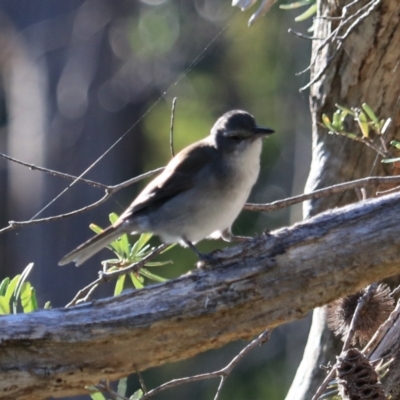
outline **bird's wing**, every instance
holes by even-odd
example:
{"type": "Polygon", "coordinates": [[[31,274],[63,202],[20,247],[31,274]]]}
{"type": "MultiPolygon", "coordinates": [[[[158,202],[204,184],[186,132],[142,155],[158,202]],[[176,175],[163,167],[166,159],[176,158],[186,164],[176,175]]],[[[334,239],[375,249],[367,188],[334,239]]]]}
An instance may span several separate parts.
{"type": "Polygon", "coordinates": [[[166,199],[171,198],[191,188],[199,172],[207,166],[217,155],[218,150],[205,139],[192,145],[184,149],[172,159],[161,174],[148,184],[128,208],[120,217],[118,222],[121,222],[140,210],[159,206],[161,200],[163,203],[166,199]]]}

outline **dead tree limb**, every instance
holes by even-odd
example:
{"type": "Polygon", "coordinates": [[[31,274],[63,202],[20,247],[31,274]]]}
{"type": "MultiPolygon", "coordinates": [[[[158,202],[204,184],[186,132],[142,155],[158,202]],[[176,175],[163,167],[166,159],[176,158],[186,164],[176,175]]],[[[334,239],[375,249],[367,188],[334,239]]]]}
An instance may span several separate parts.
{"type": "Polygon", "coordinates": [[[68,396],[83,392],[85,385],[96,383],[102,379],[114,380],[139,370],[190,357],[205,350],[218,347],[236,339],[249,339],[264,330],[304,316],[312,309],[360,289],[372,282],[400,273],[400,259],[398,250],[400,245],[400,194],[393,194],[324,213],[304,222],[249,241],[216,254],[220,263],[209,270],[195,270],[177,279],[137,291],[130,291],[118,297],[105,299],[66,309],[56,309],[1,317],[0,332],[0,399],[27,399],[68,396]]]}

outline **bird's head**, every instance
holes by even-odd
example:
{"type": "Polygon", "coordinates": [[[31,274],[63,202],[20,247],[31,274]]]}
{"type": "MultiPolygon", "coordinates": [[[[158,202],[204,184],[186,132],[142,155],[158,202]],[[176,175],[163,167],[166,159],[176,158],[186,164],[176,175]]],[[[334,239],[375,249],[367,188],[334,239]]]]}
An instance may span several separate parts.
{"type": "Polygon", "coordinates": [[[230,152],[238,149],[247,147],[251,143],[275,132],[273,129],[258,127],[253,116],[245,111],[239,110],[234,110],[226,113],[218,119],[211,130],[211,134],[215,139],[216,144],[219,149],[230,152]]]}

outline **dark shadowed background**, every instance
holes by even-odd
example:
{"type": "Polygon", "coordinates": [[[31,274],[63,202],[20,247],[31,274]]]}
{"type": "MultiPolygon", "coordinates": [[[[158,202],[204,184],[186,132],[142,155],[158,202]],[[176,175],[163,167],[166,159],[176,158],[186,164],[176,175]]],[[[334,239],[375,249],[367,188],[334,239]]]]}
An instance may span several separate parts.
{"type": "MultiPolygon", "coordinates": [[[[310,161],[310,126],[307,94],[299,94],[298,88],[307,82],[308,75],[293,75],[308,65],[310,51],[309,43],[288,34],[289,26],[304,32],[311,23],[296,24],[293,20],[295,13],[280,10],[276,5],[268,15],[248,29],[247,21],[252,12],[242,13],[227,0],[147,0],[139,1],[117,0],[0,0],[0,152],[28,162],[78,176],[128,130],[128,134],[99,162],[84,177],[106,184],[116,184],[153,168],[165,165],[170,158],[169,133],[171,103],[174,96],[178,98],[175,120],[175,151],[207,135],[216,118],[226,111],[236,108],[245,109],[254,115],[259,124],[276,129],[276,134],[265,142],[260,179],[250,199],[255,202],[268,202],[302,192],[310,161]]],[[[78,269],[71,265],[59,268],[56,263],[67,252],[92,235],[88,225],[92,222],[106,227],[109,212],[121,213],[146,182],[143,181],[122,191],[97,209],[58,221],[24,227],[0,235],[0,279],[20,273],[29,262],[36,264],[29,278],[36,289],[40,308],[48,299],[54,307],[63,307],[78,290],[96,278],[101,260],[111,255],[105,250],[78,269]]],[[[279,399],[284,397],[300,359],[308,328],[308,321],[299,321],[276,330],[270,342],[248,356],[234,371],[224,386],[220,399],[279,399]]],[[[0,229],[11,220],[30,220],[68,185],[67,181],[0,159],[0,229]]],[[[224,366],[246,343],[238,342],[182,362],[147,371],[143,375],[148,389],[173,378],[214,370],[224,366]]],[[[244,211],[233,227],[234,234],[254,235],[301,220],[301,207],[263,215],[244,211]]],[[[102,196],[102,191],[83,184],[77,184],[37,216],[44,217],[67,212],[89,204],[102,196]]],[[[205,381],[162,393],[155,399],[213,399],[218,382],[205,381]]],[[[175,263],[154,271],[168,278],[179,276],[194,267],[195,257],[189,250],[177,247],[163,257],[175,263]]],[[[226,246],[223,242],[202,242],[199,248],[204,251],[226,246]]],[[[94,298],[113,294],[113,282],[95,292],[94,298]]],[[[140,387],[135,375],[129,380],[131,393],[140,387]]],[[[135,358],[135,348],[127,357],[135,358]]]]}

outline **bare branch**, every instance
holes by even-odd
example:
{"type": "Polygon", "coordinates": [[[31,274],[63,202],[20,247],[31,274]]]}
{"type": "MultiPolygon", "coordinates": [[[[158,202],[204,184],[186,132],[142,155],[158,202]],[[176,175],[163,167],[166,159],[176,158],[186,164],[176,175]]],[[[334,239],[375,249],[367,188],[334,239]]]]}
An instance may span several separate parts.
{"type": "Polygon", "coordinates": [[[234,357],[228,365],[221,369],[216,371],[173,380],[163,384],[156,388],[151,390],[142,397],[141,396],[141,400],[146,400],[155,395],[165,390],[184,384],[203,380],[208,379],[216,378],[220,377],[221,380],[214,399],[215,400],[217,399],[222,387],[225,380],[229,375],[235,366],[254,348],[264,343],[269,340],[271,334],[271,330],[266,330],[250,343],[243,349],[242,349],[238,355],[234,357]]]}
{"type": "Polygon", "coordinates": [[[333,379],[336,372],[336,369],[334,365],[324,380],[311,400],[316,400],[320,399],[321,396],[329,384],[333,379]]]}
{"type": "Polygon", "coordinates": [[[363,311],[369,301],[375,293],[378,286],[377,282],[370,284],[366,290],[364,294],[359,298],[357,306],[354,313],[352,317],[351,323],[348,331],[347,336],[342,349],[342,353],[346,352],[350,348],[356,329],[355,327],[357,322],[360,317],[360,315],[363,311]]]}
{"type": "MultiPolygon", "coordinates": [[[[343,43],[339,43],[333,53],[326,61],[324,66],[316,73],[311,81],[304,86],[299,89],[299,93],[305,90],[311,86],[318,81],[327,70],[329,68],[330,64],[330,63],[335,57],[341,48],[343,43]]],[[[307,70],[304,70],[299,73],[295,74],[298,75],[306,71],[307,70]]]]}
{"type": "Polygon", "coordinates": [[[108,186],[108,190],[113,194],[120,190],[140,181],[151,177],[157,174],[162,172],[165,168],[166,167],[161,167],[154,170],[150,171],[147,172],[121,183],[113,186],[108,186]]]}
{"type": "Polygon", "coordinates": [[[383,177],[377,176],[373,176],[343,183],[342,183],[317,190],[313,192],[296,196],[281,200],[278,200],[271,203],[261,204],[247,203],[243,208],[250,211],[268,212],[284,208],[309,200],[316,199],[328,196],[348,190],[354,189],[367,186],[375,186],[379,185],[400,183],[400,176],[383,177]]]}
{"type": "Polygon", "coordinates": [[[364,348],[362,352],[365,356],[370,357],[375,351],[389,331],[397,321],[400,315],[400,300],[398,300],[395,308],[390,315],[386,322],[382,324],[366,346],[364,348]]]}
{"type": "Polygon", "coordinates": [[[355,13],[349,17],[346,21],[347,22],[348,22],[352,19],[357,17],[360,14],[367,8],[366,12],[361,15],[352,23],[348,29],[342,36],[338,36],[337,39],[343,41],[347,39],[347,38],[354,29],[365,19],[369,16],[372,12],[381,2],[381,0],[374,0],[362,7],[355,13]]]}
{"type": "Polygon", "coordinates": [[[14,398],[25,400],[35,398],[71,396],[84,391],[84,386],[103,379],[116,380],[131,373],[186,358],[237,339],[248,339],[288,321],[304,317],[312,309],[359,290],[369,284],[399,273],[400,226],[397,217],[400,212],[400,193],[328,211],[291,227],[278,230],[266,236],[250,240],[215,254],[219,264],[208,270],[198,269],[176,279],[139,290],[125,292],[120,296],[96,301],[65,309],[41,310],[33,313],[2,316],[0,327],[0,342],[3,349],[0,370],[0,400],[14,398]],[[125,355],[135,348],[135,361],[125,355]]]}
{"type": "Polygon", "coordinates": [[[308,67],[295,75],[300,75],[311,69],[315,64],[322,49],[328,44],[337,41],[339,42],[334,51],[327,59],[323,67],[317,72],[309,83],[299,89],[300,92],[304,91],[318,81],[327,70],[331,64],[331,62],[336,56],[343,45],[344,42],[354,30],[358,26],[369,16],[376,7],[380,4],[381,0],[372,0],[353,14],[346,18],[350,7],[358,3],[360,0],[356,0],[343,7],[341,17],[334,18],[330,17],[320,17],[318,18],[331,19],[335,19],[340,21],[339,25],[329,34],[314,52],[314,56],[311,61],[308,67]],[[342,28],[355,18],[356,19],[350,26],[344,34],[340,35],[342,28]]]}
{"type": "MultiPolygon", "coordinates": [[[[245,210],[267,212],[287,207],[307,200],[320,198],[347,190],[370,185],[389,184],[400,183],[400,176],[392,177],[369,177],[336,185],[307,194],[296,196],[290,198],[277,201],[267,204],[259,204],[247,203],[244,207],[245,210]]],[[[54,221],[60,219],[76,215],[90,210],[98,206],[108,200],[116,192],[126,187],[163,171],[165,166],[145,173],[121,183],[113,186],[109,186],[94,182],[85,180],[81,180],[87,183],[96,185],[105,189],[106,193],[101,199],[89,205],[67,213],[54,216],[26,221],[10,221],[8,226],[0,229],[0,234],[10,230],[29,225],[54,221]]],[[[35,167],[49,173],[56,172],[42,167],[35,167]]],[[[78,179],[70,175],[62,174],[64,178],[73,179],[78,179]]],[[[15,160],[17,162],[30,167],[32,165],[15,160]]]]}
{"type": "Polygon", "coordinates": [[[172,102],[171,118],[170,127],[170,149],[171,155],[173,158],[175,154],[174,149],[173,133],[174,129],[175,107],[176,108],[177,97],[175,97],[172,102]]]}
{"type": "MultiPolygon", "coordinates": [[[[0,156],[6,159],[34,170],[41,171],[56,176],[68,179],[73,180],[73,183],[80,181],[95,187],[101,188],[105,190],[104,196],[92,204],[70,212],[50,217],[33,219],[25,221],[9,221],[9,225],[1,229],[0,230],[0,234],[26,225],[34,225],[40,223],[51,222],[85,212],[97,207],[109,199],[113,194],[122,189],[133,184],[163,171],[165,167],[162,167],[145,173],[114,186],[106,185],[93,181],[63,173],[46,168],[27,163],[1,153],[0,156]]],[[[67,188],[61,193],[63,193],[69,188],[67,188]]],[[[58,195],[53,201],[59,197],[58,195]]]]}
{"type": "Polygon", "coordinates": [[[0,157],[29,168],[31,170],[35,170],[39,171],[44,172],[53,176],[59,177],[82,182],[86,183],[92,186],[104,189],[108,189],[108,186],[94,181],[64,173],[60,172],[50,169],[42,167],[29,163],[24,162],[15,158],[2,153],[0,153],[0,157]]]}
{"type": "MultiPolygon", "coordinates": [[[[9,221],[9,228],[13,229],[29,225],[34,225],[40,223],[51,222],[68,217],[76,215],[80,213],[88,211],[104,203],[107,199],[111,197],[111,193],[106,193],[104,196],[95,202],[89,205],[73,211],[71,212],[50,217],[35,219],[27,221],[9,221]]],[[[4,228],[0,232],[1,233],[3,232],[4,228]]]]}
{"type": "Polygon", "coordinates": [[[288,31],[288,33],[292,34],[300,38],[313,41],[314,40],[324,40],[323,38],[319,38],[303,34],[303,33],[296,31],[291,28],[289,28],[288,31]]]}

